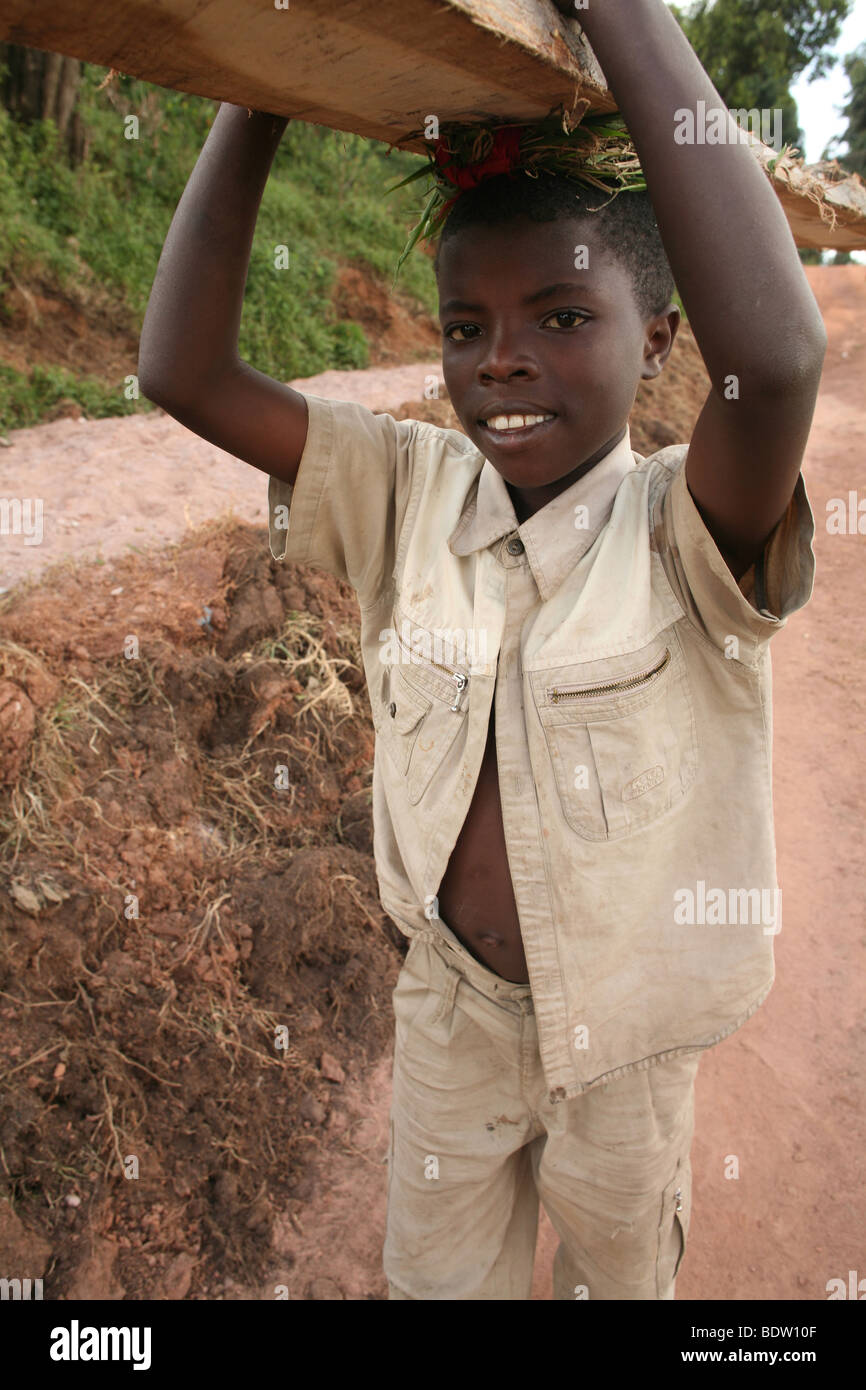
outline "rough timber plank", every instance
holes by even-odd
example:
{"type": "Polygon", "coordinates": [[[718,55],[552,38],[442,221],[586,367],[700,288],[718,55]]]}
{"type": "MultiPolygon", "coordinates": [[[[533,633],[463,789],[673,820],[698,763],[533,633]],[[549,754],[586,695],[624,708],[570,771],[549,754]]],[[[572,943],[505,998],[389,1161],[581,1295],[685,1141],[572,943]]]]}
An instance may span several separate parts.
{"type": "Polygon", "coordinates": [[[131,0],[122,6],[109,0],[0,0],[0,36],[8,41],[81,58],[171,88],[394,142],[433,113],[442,121],[488,115],[531,119],[541,117],[561,101],[570,107],[579,91],[599,110],[615,109],[597,62],[577,26],[563,19],[547,0],[295,0],[284,10],[275,9],[270,0],[131,0]]]}
{"type": "MultiPolygon", "coordinates": [[[[293,0],[276,9],[281,0],[125,0],[0,0],[0,39],[77,58],[177,90],[300,119],[398,144],[408,130],[421,127],[430,114],[444,120],[485,118],[537,120],[560,102],[569,108],[582,96],[599,112],[616,109],[602,71],[576,21],[560,15],[549,0],[293,0]]],[[[805,167],[787,158],[768,168],[773,151],[759,145],[755,150],[781,201],[797,245],[852,250],[866,248],[866,187],[855,175],[843,180],[827,166],[805,167]]]]}
{"type": "Polygon", "coordinates": [[[801,247],[854,251],[866,249],[866,184],[856,175],[848,174],[834,161],[808,165],[787,156],[777,159],[774,149],[759,144],[757,150],[758,159],[768,174],[786,215],[795,243],[801,247]],[[767,164],[772,162],[774,166],[771,174],[767,164]],[[823,207],[823,219],[818,207],[823,207]]]}

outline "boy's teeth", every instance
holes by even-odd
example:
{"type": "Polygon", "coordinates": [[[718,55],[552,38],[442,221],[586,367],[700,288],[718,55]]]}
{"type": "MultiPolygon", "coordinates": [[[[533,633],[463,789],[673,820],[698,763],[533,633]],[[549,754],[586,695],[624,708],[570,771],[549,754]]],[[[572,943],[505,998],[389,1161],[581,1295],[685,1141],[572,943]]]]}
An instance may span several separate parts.
{"type": "Polygon", "coordinates": [[[489,418],[487,423],[490,428],[497,430],[503,430],[523,428],[553,417],[549,415],[537,414],[531,415],[518,415],[502,415],[489,418]]]}

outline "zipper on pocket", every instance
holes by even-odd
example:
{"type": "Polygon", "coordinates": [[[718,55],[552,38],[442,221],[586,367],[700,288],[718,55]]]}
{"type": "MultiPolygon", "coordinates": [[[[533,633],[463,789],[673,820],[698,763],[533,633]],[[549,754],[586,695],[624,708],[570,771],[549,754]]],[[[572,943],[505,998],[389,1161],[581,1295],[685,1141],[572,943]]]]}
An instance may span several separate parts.
{"type": "Polygon", "coordinates": [[[670,649],[666,649],[664,655],[658,663],[649,670],[619,681],[587,687],[576,687],[572,686],[548,688],[547,693],[548,702],[555,704],[563,699],[580,698],[590,698],[607,694],[636,688],[642,684],[648,683],[663,671],[670,661],[670,649]]]}
{"type": "Polygon", "coordinates": [[[429,658],[423,657],[406,645],[397,631],[396,635],[399,646],[411,656],[412,663],[429,665],[445,673],[447,677],[456,684],[455,702],[450,707],[451,711],[458,711],[462,694],[468,685],[470,679],[469,675],[458,670],[438,663],[429,658]]]}

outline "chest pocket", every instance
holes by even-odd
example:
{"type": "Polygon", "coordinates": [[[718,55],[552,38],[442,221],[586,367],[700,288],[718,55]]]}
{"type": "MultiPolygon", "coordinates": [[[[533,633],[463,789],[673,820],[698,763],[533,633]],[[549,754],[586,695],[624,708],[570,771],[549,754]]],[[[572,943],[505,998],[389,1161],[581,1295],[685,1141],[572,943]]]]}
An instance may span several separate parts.
{"type": "Polygon", "coordinates": [[[377,731],[384,749],[396,770],[404,779],[409,802],[415,804],[421,799],[465,723],[468,694],[468,673],[456,672],[457,679],[429,663],[414,660],[407,664],[394,664],[386,667],[383,674],[377,724],[377,731]]]}
{"type": "Polygon", "coordinates": [[[685,798],[697,775],[697,738],[684,655],[675,628],[670,627],[651,644],[630,654],[530,673],[530,680],[566,821],[581,837],[592,840],[618,840],[660,819],[685,798]]]}

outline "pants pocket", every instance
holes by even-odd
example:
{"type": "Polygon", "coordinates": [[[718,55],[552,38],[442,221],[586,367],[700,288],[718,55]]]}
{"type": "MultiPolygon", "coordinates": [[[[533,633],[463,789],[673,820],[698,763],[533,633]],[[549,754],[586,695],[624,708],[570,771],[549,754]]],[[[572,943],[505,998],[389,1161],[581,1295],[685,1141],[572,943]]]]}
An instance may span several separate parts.
{"type": "Polygon", "coordinates": [[[392,1005],[395,1018],[395,1025],[398,1035],[403,1036],[413,1027],[421,1012],[429,1003],[431,992],[425,943],[417,933],[411,938],[407,954],[403,961],[392,996],[392,1005]]]}
{"type": "Polygon", "coordinates": [[[673,1285],[681,1266],[685,1251],[690,1223],[691,1197],[691,1170],[690,1161],[687,1157],[679,1162],[674,1176],[663,1192],[659,1225],[656,1270],[657,1295],[661,1299],[673,1299],[673,1285]]]}
{"type": "Polygon", "coordinates": [[[431,1026],[435,1026],[449,1018],[454,1008],[457,992],[462,977],[459,971],[443,963],[443,969],[446,973],[444,979],[438,985],[438,998],[429,1021],[431,1026]]]}
{"type": "Polygon", "coordinates": [[[389,1130],[388,1145],[384,1161],[386,1168],[386,1229],[391,1206],[395,1149],[395,1127],[392,1109],[389,1119],[389,1130]]]}

